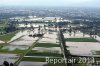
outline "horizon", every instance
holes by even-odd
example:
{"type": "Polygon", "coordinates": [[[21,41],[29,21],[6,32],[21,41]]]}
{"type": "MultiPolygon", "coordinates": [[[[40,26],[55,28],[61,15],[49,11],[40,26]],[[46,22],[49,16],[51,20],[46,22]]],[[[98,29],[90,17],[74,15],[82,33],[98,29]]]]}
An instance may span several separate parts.
{"type": "Polygon", "coordinates": [[[1,8],[3,6],[19,6],[32,7],[40,7],[38,6],[45,7],[100,7],[100,1],[98,0],[74,0],[76,1],[70,0],[1,0],[0,4],[1,8]]]}

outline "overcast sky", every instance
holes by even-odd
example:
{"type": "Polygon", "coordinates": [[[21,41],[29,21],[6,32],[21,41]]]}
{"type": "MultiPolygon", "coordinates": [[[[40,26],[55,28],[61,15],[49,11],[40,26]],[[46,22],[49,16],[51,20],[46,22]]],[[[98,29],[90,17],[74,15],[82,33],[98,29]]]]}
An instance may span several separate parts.
{"type": "Polygon", "coordinates": [[[100,5],[100,0],[0,0],[0,6],[81,6],[79,7],[83,6],[84,8],[84,6],[93,7],[99,7],[100,5]]]}

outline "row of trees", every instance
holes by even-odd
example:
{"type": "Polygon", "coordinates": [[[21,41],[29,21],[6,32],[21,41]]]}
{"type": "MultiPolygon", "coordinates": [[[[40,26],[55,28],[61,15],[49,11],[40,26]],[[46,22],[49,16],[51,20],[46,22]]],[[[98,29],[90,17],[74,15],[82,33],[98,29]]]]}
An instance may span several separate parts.
{"type": "Polygon", "coordinates": [[[4,29],[7,33],[12,32],[17,30],[16,26],[12,25],[8,25],[10,26],[5,27],[5,29],[4,29]]]}

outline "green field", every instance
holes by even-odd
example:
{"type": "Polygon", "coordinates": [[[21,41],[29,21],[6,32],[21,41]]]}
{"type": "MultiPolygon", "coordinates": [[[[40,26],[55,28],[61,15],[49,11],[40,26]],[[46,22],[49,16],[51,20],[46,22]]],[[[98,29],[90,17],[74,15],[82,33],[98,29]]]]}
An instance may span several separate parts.
{"type": "Polygon", "coordinates": [[[67,65],[63,63],[59,63],[53,64],[53,63],[49,63],[42,66],[65,66],[67,65]]]}
{"type": "Polygon", "coordinates": [[[100,55],[100,51],[95,51],[96,55],[100,55]]]}
{"type": "Polygon", "coordinates": [[[29,53],[25,55],[28,56],[41,56],[54,57],[64,57],[62,56],[64,55],[55,53],[43,52],[31,52],[33,51],[29,52],[29,53]]]}
{"type": "Polygon", "coordinates": [[[99,42],[93,38],[66,38],[65,41],[70,42],[99,42]]]}
{"type": "Polygon", "coordinates": [[[12,37],[15,36],[16,32],[12,32],[7,34],[6,34],[2,36],[0,36],[0,40],[7,42],[7,41],[11,40],[12,37]]]}
{"type": "MultiPolygon", "coordinates": [[[[54,58],[62,58],[63,56],[62,54],[54,53],[52,51],[51,52],[39,52],[37,50],[32,50],[25,55],[25,56],[33,56],[33,57],[24,57],[21,61],[45,62],[46,61],[46,58],[45,57],[54,57],[54,58]],[[35,56],[37,56],[35,57],[35,56]]],[[[53,43],[38,43],[33,48],[35,47],[44,47],[45,48],[46,47],[46,48],[50,48],[50,47],[60,47],[60,45],[59,44],[53,44],[53,43]]],[[[48,64],[44,66],[47,66],[48,64]]],[[[50,65],[50,64],[49,65],[50,65]]],[[[61,66],[61,65],[60,66],[61,66]]]]}
{"type": "Polygon", "coordinates": [[[45,62],[45,58],[41,58],[29,57],[22,57],[24,58],[20,61],[30,61],[41,62],[45,62]]]}
{"type": "Polygon", "coordinates": [[[3,44],[0,44],[0,51],[1,49],[1,48],[6,44],[1,43],[3,44]]]}
{"type": "Polygon", "coordinates": [[[26,50],[22,50],[16,49],[12,51],[9,51],[9,49],[0,49],[0,53],[14,53],[21,54],[26,52],[26,50]]]}
{"type": "MultiPolygon", "coordinates": [[[[42,58],[30,57],[22,57],[24,58],[20,61],[27,61],[40,62],[46,62],[46,58],[42,58]]],[[[61,58],[52,58],[53,59],[63,59],[61,58]]],[[[50,65],[51,65],[51,64],[47,64],[43,66],[50,65]]],[[[51,58],[50,58],[50,59],[51,59],[51,58]]]]}
{"type": "Polygon", "coordinates": [[[87,66],[87,64],[73,64],[73,66],[87,66]]]}
{"type": "Polygon", "coordinates": [[[5,24],[0,24],[0,27],[7,27],[9,25],[5,24]]]}
{"type": "Polygon", "coordinates": [[[60,47],[60,45],[58,44],[46,43],[38,43],[34,46],[37,47],[60,47]]]}
{"type": "Polygon", "coordinates": [[[6,33],[7,32],[3,29],[9,25],[6,24],[0,24],[0,32],[6,33]]]}

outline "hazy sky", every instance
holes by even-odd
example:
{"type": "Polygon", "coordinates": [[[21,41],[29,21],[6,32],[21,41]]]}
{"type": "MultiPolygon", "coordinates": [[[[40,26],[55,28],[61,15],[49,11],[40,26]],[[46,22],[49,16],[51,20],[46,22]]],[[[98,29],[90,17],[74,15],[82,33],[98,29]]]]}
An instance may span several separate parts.
{"type": "Polygon", "coordinates": [[[94,7],[99,7],[100,5],[100,0],[0,0],[0,6],[11,6],[9,5],[13,6],[11,5],[16,6],[81,6],[79,7],[83,6],[94,7]]]}

